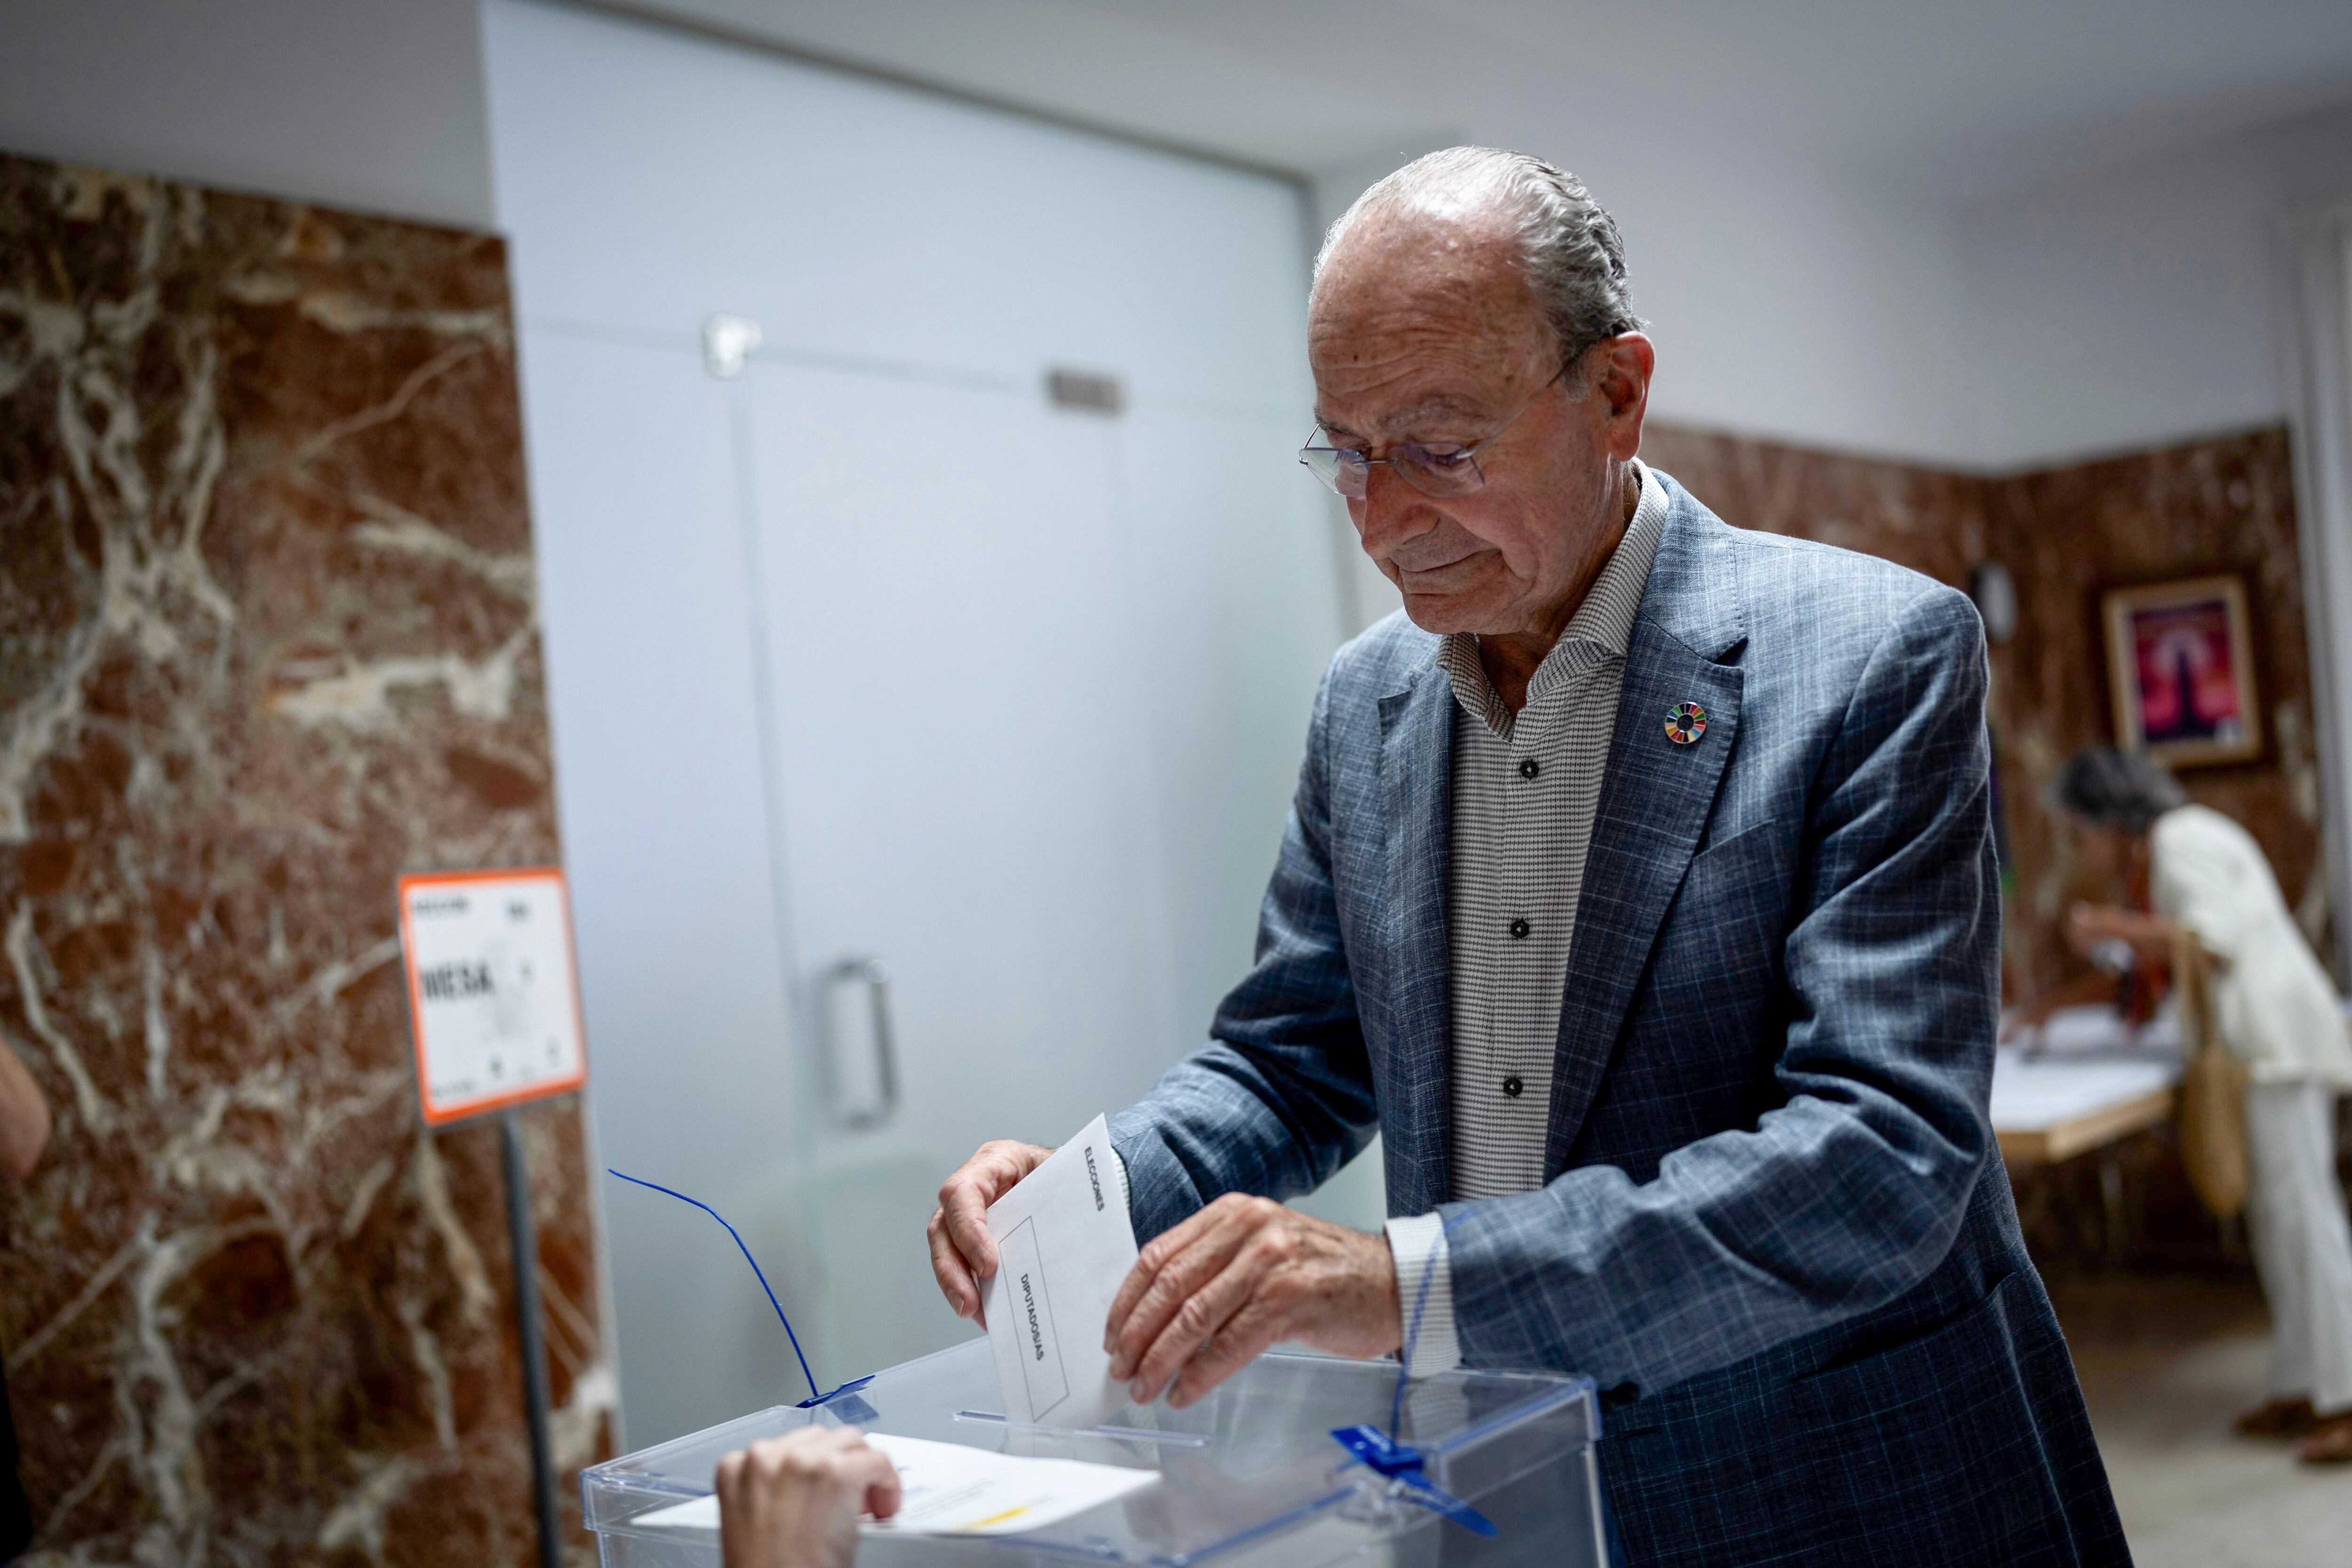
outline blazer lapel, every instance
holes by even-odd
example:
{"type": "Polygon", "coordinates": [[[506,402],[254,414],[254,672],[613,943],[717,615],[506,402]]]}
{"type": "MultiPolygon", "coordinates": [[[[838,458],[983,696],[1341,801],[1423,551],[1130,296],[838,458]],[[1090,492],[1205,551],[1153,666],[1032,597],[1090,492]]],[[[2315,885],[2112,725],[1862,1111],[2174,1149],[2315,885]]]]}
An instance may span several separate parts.
{"type": "Polygon", "coordinates": [[[1454,700],[1448,679],[1433,661],[1412,671],[1407,684],[1380,700],[1381,742],[1380,765],[1385,842],[1384,946],[1390,963],[1387,1005],[1391,1042],[1438,1042],[1437,1051],[1391,1049],[1386,1055],[1381,1118],[1391,1214],[1424,1214],[1451,1197],[1447,1149],[1451,1095],[1451,992],[1446,901],[1450,859],[1450,775],[1454,700]]]}
{"type": "Polygon", "coordinates": [[[1668,480],[1673,504],[1628,648],[1621,700],[1586,865],[1558,1037],[1545,1169],[1547,1182],[1564,1170],[1614,1053],[1621,1028],[1661,923],[1704,832],[1738,736],[1743,671],[1731,659],[1744,644],[1736,577],[1722,524],[1668,480]],[[1706,732],[1694,743],[1678,744],[1666,734],[1666,715],[1684,702],[1696,702],[1706,710],[1706,732]]]}

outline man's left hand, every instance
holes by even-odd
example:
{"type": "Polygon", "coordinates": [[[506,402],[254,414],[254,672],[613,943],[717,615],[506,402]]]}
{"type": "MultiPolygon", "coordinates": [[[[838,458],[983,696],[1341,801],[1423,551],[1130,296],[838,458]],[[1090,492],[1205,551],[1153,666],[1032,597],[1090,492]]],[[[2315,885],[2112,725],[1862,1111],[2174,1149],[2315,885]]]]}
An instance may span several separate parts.
{"type": "Polygon", "coordinates": [[[1171,1406],[1185,1407],[1276,1342],[1297,1341],[1333,1353],[1367,1358],[1395,1352],[1402,1344],[1401,1316],[1391,1249],[1384,1235],[1360,1232],[1308,1216],[1266,1199],[1228,1194],[1145,1246],[1109,1310],[1105,1343],[1112,1356],[1111,1375],[1129,1381],[1131,1398],[1145,1405],[1166,1388],[1171,1406]]]}

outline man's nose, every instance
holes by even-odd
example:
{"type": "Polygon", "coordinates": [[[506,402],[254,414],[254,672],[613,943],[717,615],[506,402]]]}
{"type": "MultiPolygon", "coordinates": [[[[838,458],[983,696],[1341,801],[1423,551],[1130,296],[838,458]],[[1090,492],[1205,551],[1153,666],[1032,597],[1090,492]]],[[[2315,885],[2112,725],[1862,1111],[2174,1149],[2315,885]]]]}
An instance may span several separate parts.
{"type": "Polygon", "coordinates": [[[1436,519],[1425,498],[1398,477],[1391,467],[1384,463],[1369,467],[1363,497],[1349,500],[1349,510],[1364,550],[1376,560],[1401,542],[1428,531],[1436,519]]]}

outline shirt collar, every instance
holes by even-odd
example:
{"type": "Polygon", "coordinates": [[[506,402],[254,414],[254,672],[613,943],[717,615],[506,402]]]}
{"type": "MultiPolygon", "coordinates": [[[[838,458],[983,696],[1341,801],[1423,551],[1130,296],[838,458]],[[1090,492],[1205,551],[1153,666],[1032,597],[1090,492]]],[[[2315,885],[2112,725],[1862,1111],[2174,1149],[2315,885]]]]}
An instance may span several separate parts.
{"type": "MultiPolygon", "coordinates": [[[[1530,709],[1560,688],[1578,671],[1602,658],[1624,657],[1664,527],[1669,501],[1661,481],[1636,458],[1642,486],[1636,509],[1622,538],[1559,639],[1529,680],[1526,706],[1530,709]]],[[[1516,727],[1516,718],[1486,678],[1475,634],[1454,633],[1442,636],[1438,655],[1460,707],[1491,731],[1507,740],[1516,727]]]]}

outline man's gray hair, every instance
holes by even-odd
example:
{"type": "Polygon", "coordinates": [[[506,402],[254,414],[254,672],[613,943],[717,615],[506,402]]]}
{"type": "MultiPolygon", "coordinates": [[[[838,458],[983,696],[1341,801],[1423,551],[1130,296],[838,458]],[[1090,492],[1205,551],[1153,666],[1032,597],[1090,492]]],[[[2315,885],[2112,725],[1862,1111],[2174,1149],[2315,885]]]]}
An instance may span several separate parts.
{"type": "Polygon", "coordinates": [[[2070,758],[2056,784],[2055,794],[2060,805],[2095,826],[2137,834],[2146,832],[2155,818],[2189,802],[2186,792],[2168,773],[2143,755],[2101,747],[2085,750],[2070,758]]]}
{"type": "Polygon", "coordinates": [[[1515,218],[1520,272],[1561,346],[1565,362],[1574,365],[1594,343],[1643,326],[1633,311],[1622,237],[1613,220],[1575,175],[1528,154],[1482,147],[1458,146],[1423,155],[1371,184],[1329,227],[1313,266],[1317,277],[1342,237],[1365,212],[1402,205],[1433,189],[1486,188],[1515,218]]]}

